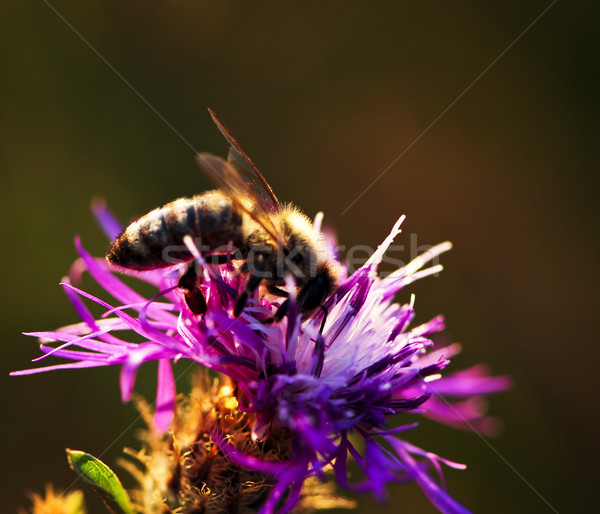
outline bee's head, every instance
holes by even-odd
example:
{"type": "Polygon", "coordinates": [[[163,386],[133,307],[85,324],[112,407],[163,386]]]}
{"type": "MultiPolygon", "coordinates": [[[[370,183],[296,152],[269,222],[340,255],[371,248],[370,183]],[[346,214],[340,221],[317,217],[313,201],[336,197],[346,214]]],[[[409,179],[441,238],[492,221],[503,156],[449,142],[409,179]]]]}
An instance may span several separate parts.
{"type": "Polygon", "coordinates": [[[300,290],[297,296],[298,310],[306,315],[310,313],[322,305],[330,294],[331,295],[336,288],[338,283],[339,274],[337,265],[324,261],[318,265],[316,273],[300,290]]]}
{"type": "MultiPolygon", "coordinates": [[[[277,288],[286,284],[286,278],[291,277],[298,288],[297,303],[299,311],[305,315],[309,314],[322,304],[338,285],[340,273],[340,265],[328,250],[322,234],[316,230],[310,220],[293,205],[285,205],[274,221],[276,231],[267,231],[265,227],[258,227],[249,235],[248,242],[249,248],[244,270],[250,273],[248,292],[254,290],[264,278],[267,286],[277,286],[269,291],[279,296],[287,296],[287,292],[283,292],[277,288]]],[[[244,302],[240,302],[240,313],[244,302]]]]}
{"type": "Polygon", "coordinates": [[[286,205],[282,210],[280,221],[280,232],[281,239],[278,243],[278,254],[277,261],[278,267],[277,282],[283,285],[285,276],[292,275],[298,287],[303,287],[318,275],[320,266],[325,256],[320,234],[315,231],[311,222],[305,215],[292,205],[286,205]]]}
{"type": "Polygon", "coordinates": [[[285,206],[282,212],[281,227],[284,260],[283,270],[285,275],[291,274],[300,290],[297,297],[299,310],[305,314],[311,312],[322,304],[337,286],[339,277],[339,265],[326,250],[326,245],[322,234],[315,230],[310,220],[293,206],[285,206]]]}

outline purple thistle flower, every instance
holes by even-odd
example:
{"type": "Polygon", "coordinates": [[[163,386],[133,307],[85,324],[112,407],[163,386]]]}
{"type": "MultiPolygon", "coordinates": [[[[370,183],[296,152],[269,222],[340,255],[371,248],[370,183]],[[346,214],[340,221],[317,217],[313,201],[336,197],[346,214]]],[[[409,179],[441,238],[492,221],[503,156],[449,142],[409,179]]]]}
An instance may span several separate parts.
{"type": "MultiPolygon", "coordinates": [[[[261,513],[288,512],[297,504],[305,480],[313,475],[324,480],[326,468],[331,467],[339,484],[350,490],[373,493],[377,498],[385,498],[387,483],[415,481],[440,512],[468,512],[450,497],[443,485],[441,463],[460,470],[465,467],[413,446],[399,436],[416,427],[416,423],[388,429],[389,416],[407,412],[418,413],[451,426],[474,429],[487,433],[494,429],[494,421],[484,415],[480,396],[509,388],[510,380],[505,377],[488,377],[482,366],[441,377],[440,373],[460,349],[458,344],[436,349],[429,336],[444,329],[442,316],[413,328],[414,295],[408,305],[393,304],[396,293],[417,279],[439,272],[442,266],[423,267],[452,245],[440,244],[383,279],[376,272],[386,249],[400,232],[403,216],[369,260],[350,276],[341,276],[339,287],[321,309],[304,320],[296,310],[292,296],[288,315],[279,323],[267,325],[261,322],[271,316],[281,300],[260,290],[237,319],[233,314],[236,301],[246,280],[233,264],[207,265],[189,237],[186,243],[203,273],[202,287],[208,306],[203,315],[192,314],[177,283],[183,267],[142,272],[125,272],[157,287],[154,298],[144,298],[122,280],[103,258],[93,258],[76,239],[79,258],[61,285],[83,322],[52,331],[27,334],[39,338],[42,355],[36,362],[52,355],[72,361],[13,373],[21,376],[55,369],[121,365],[120,384],[123,401],[130,399],[139,366],[148,361],[159,360],[158,381],[154,425],[161,434],[169,428],[175,407],[175,383],[170,362],[185,358],[230,377],[236,385],[240,410],[253,414],[252,440],[266,440],[274,428],[288,430],[291,438],[291,458],[278,461],[261,459],[244,453],[227,441],[227,435],[215,429],[210,436],[228,458],[238,466],[273,476],[273,485],[261,513]],[[74,286],[86,270],[114,300],[111,304],[74,286]],[[348,480],[348,455],[356,461],[362,477],[354,483],[348,480]],[[127,329],[143,337],[143,343],[130,343],[114,334],[127,329]],[[102,318],[96,320],[87,308],[84,299],[106,308],[102,318]],[[365,442],[361,453],[354,443],[356,435],[365,442]],[[430,475],[432,469],[440,477],[436,482],[430,475]]],[[[93,205],[99,223],[112,241],[122,228],[102,203],[93,205]]],[[[329,240],[330,258],[335,259],[335,241],[329,240]]]]}

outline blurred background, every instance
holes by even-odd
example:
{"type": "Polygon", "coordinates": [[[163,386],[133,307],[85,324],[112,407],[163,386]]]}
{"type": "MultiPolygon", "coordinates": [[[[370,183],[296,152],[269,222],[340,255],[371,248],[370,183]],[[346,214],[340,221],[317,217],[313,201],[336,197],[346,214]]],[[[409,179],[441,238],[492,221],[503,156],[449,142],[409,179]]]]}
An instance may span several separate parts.
{"type": "MultiPolygon", "coordinates": [[[[74,259],[73,236],[79,233],[89,251],[101,256],[108,245],[88,210],[92,198],[102,197],[125,222],[177,197],[201,192],[210,186],[194,163],[194,149],[225,155],[227,146],[205,110],[213,107],[253,157],[281,199],[297,203],[311,216],[321,210],[345,247],[361,244],[377,247],[401,213],[408,217],[398,243],[407,247],[393,257],[409,260],[409,234],[417,234],[419,246],[451,239],[456,247],[441,259],[445,272],[414,285],[400,300],[415,292],[418,322],[442,312],[448,321],[447,339],[462,342],[464,353],[453,360],[451,370],[486,361],[494,373],[514,376],[515,389],[490,399],[491,412],[503,420],[503,433],[486,443],[475,434],[425,423],[409,440],[452,460],[468,463],[468,470],[445,473],[453,497],[476,512],[581,512],[590,510],[595,493],[600,422],[597,398],[598,206],[598,5],[592,2],[357,2],[248,3],[228,1],[128,2],[37,1],[3,3],[0,160],[2,173],[3,357],[2,387],[4,472],[0,492],[6,513],[28,505],[27,491],[41,491],[47,482],[66,488],[75,478],[66,465],[65,446],[90,451],[114,466],[124,446],[136,446],[137,412],[119,401],[118,368],[8,378],[9,371],[26,368],[38,354],[35,340],[20,335],[21,331],[45,330],[78,321],[58,284],[74,259]]],[[[435,512],[417,486],[398,486],[378,512],[435,512]]],[[[136,391],[151,396],[156,385],[153,364],[142,369],[136,391]]],[[[372,499],[361,496],[359,513],[374,510],[372,499]]],[[[88,494],[90,512],[104,511],[88,494]]]]}

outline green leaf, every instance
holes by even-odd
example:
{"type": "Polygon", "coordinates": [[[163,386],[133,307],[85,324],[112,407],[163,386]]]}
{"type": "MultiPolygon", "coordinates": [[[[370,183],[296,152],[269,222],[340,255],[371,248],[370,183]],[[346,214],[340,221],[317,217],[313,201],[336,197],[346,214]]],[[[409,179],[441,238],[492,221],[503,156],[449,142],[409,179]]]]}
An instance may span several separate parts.
{"type": "Polygon", "coordinates": [[[108,466],[98,459],[91,455],[81,451],[67,449],[66,451],[70,467],[87,483],[92,486],[95,491],[99,493],[109,509],[116,514],[135,514],[130,499],[117,476],[108,466]]]}

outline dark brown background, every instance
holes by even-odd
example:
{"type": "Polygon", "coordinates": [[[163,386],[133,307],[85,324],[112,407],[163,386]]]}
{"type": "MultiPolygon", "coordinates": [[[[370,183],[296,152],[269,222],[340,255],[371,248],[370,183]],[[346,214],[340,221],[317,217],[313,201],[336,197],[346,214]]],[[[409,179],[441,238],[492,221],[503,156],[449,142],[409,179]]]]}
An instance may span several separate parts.
{"type": "MultiPolygon", "coordinates": [[[[441,260],[446,268],[440,277],[414,285],[419,321],[441,312],[448,316],[448,337],[463,343],[465,353],[454,361],[453,369],[484,361],[497,373],[515,377],[515,390],[492,399],[492,412],[504,420],[504,434],[486,444],[478,436],[426,423],[411,440],[446,457],[469,464],[467,472],[447,471],[448,486],[456,498],[477,512],[553,512],[589,511],[594,493],[599,423],[597,401],[597,311],[598,75],[597,8],[593,3],[557,2],[473,85],[473,81],[549,6],[551,2],[376,2],[299,2],[283,6],[276,2],[89,2],[55,1],[51,3],[85,38],[183,137],[178,136],[94,53],[44,1],[11,2],[2,6],[2,135],[0,139],[3,248],[3,477],[0,483],[3,512],[26,504],[25,490],[41,490],[48,480],[63,488],[73,481],[62,451],[67,446],[101,454],[113,465],[123,445],[134,445],[135,409],[119,402],[118,368],[9,378],[8,371],[25,368],[36,353],[35,341],[19,335],[20,331],[49,329],[77,320],[57,284],[75,257],[72,240],[79,233],[89,249],[100,255],[107,246],[88,211],[91,198],[103,196],[122,219],[130,219],[176,197],[202,191],[209,185],[195,166],[192,148],[224,154],[227,147],[205,111],[209,105],[225,120],[262,169],[281,199],[297,202],[311,215],[322,209],[344,245],[378,245],[401,213],[407,214],[403,244],[413,232],[421,245],[452,239],[456,248],[441,260]],[[469,89],[344,216],[347,206],[471,85],[469,89]]],[[[415,486],[397,486],[381,512],[430,512],[434,510],[415,486]]],[[[154,365],[142,371],[137,391],[153,394],[154,365]]],[[[366,496],[360,500],[364,513],[374,508],[366,496]]],[[[90,499],[91,512],[103,510],[90,499]]]]}

